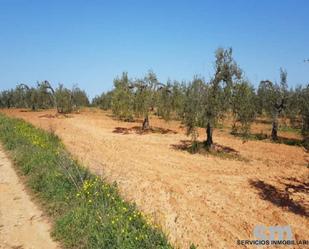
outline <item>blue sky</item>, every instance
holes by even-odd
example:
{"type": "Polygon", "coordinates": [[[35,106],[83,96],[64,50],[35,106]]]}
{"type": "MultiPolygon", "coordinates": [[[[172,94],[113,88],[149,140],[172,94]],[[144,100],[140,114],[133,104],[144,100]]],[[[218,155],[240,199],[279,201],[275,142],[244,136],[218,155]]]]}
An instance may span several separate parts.
{"type": "Polygon", "coordinates": [[[100,1],[72,0],[53,1],[41,0],[0,0],[0,89],[11,88],[20,83],[35,84],[36,81],[49,80],[54,85],[62,83],[69,87],[76,83],[92,97],[112,88],[113,78],[126,70],[132,78],[142,76],[150,69],[157,73],[159,79],[164,82],[168,79],[189,80],[196,74],[209,79],[213,72],[214,52],[217,47],[233,47],[234,57],[249,79],[255,86],[263,79],[278,80],[280,66],[288,70],[288,81],[290,86],[309,83],[309,64],[302,61],[309,58],[309,0],[260,0],[192,1],[155,0],[100,1]]]}

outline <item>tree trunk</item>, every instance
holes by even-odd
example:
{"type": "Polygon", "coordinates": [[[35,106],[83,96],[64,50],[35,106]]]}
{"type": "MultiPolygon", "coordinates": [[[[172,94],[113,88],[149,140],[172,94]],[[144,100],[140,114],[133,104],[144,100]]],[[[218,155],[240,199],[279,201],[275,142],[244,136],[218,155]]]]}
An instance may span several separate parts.
{"type": "Polygon", "coordinates": [[[208,121],[206,129],[207,139],[205,142],[205,144],[207,148],[211,148],[213,144],[213,137],[212,139],[213,133],[213,129],[210,124],[208,121]]]}
{"type": "Polygon", "coordinates": [[[143,130],[149,129],[149,118],[147,114],[143,122],[142,129],[143,130]]]}
{"type": "Polygon", "coordinates": [[[272,132],[271,134],[272,140],[276,141],[277,140],[278,140],[277,132],[278,130],[278,121],[276,120],[275,119],[272,123],[272,132]]]}

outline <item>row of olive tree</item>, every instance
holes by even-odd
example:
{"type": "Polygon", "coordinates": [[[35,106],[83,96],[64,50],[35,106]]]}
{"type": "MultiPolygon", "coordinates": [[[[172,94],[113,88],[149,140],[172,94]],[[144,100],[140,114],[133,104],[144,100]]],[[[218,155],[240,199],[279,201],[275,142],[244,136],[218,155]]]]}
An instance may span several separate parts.
{"type": "Polygon", "coordinates": [[[260,115],[268,117],[272,123],[272,129],[271,136],[273,140],[278,140],[278,121],[281,116],[290,119],[292,125],[301,124],[304,138],[308,139],[309,119],[308,87],[298,87],[294,89],[288,89],[287,78],[287,72],[281,68],[279,84],[268,80],[261,81],[256,91],[233,58],[232,49],[225,49],[219,48],[215,54],[214,76],[207,82],[202,77],[196,77],[189,83],[173,81],[169,81],[165,84],[159,82],[155,74],[150,71],[144,78],[131,80],[126,72],[114,80],[114,89],[94,99],[92,104],[100,106],[104,109],[111,109],[117,118],[127,121],[132,121],[135,117],[143,119],[142,128],[145,129],[149,128],[150,123],[149,119],[150,113],[156,114],[167,120],[171,118],[181,120],[187,128],[187,134],[192,136],[194,141],[198,136],[198,127],[204,128],[206,133],[205,147],[211,148],[213,144],[213,129],[227,116],[233,120],[232,133],[239,133],[245,136],[250,134],[251,123],[260,115]]]}
{"type": "Polygon", "coordinates": [[[300,86],[295,89],[288,89],[287,78],[287,72],[281,68],[280,73],[280,82],[278,83],[267,80],[261,81],[256,92],[250,83],[245,77],[243,72],[232,57],[232,49],[219,49],[216,51],[215,72],[213,78],[207,83],[202,78],[195,78],[188,86],[185,100],[184,117],[184,122],[187,128],[188,134],[191,134],[195,139],[197,136],[197,127],[201,127],[205,128],[207,137],[205,144],[206,147],[211,147],[213,143],[213,127],[228,115],[232,114],[233,124],[232,133],[240,133],[246,136],[250,134],[251,123],[255,120],[258,115],[265,115],[272,120],[271,138],[278,141],[278,119],[281,117],[290,118],[292,126],[296,124],[295,120],[299,120],[301,124],[304,140],[308,142],[309,122],[309,97],[308,92],[309,86],[303,88],[300,86]]]}
{"type": "Polygon", "coordinates": [[[165,84],[159,82],[155,74],[151,70],[144,78],[135,80],[129,79],[128,75],[125,71],[121,77],[117,77],[114,81],[114,89],[94,98],[92,102],[92,106],[97,106],[105,110],[111,109],[116,117],[125,121],[132,121],[134,117],[143,118],[143,128],[145,129],[149,128],[149,114],[153,113],[167,120],[171,118],[181,120],[183,119],[185,97],[185,93],[187,88],[185,83],[180,83],[176,81],[172,82],[169,81],[165,84]]]}
{"type": "Polygon", "coordinates": [[[67,89],[61,83],[55,90],[47,80],[42,82],[38,82],[35,87],[24,84],[20,84],[15,87],[15,89],[7,90],[0,92],[0,107],[5,108],[28,108],[34,111],[41,109],[45,109],[52,108],[56,107],[59,113],[69,113],[81,106],[85,106],[89,105],[89,100],[87,96],[86,92],[75,86],[71,89],[67,89]]]}

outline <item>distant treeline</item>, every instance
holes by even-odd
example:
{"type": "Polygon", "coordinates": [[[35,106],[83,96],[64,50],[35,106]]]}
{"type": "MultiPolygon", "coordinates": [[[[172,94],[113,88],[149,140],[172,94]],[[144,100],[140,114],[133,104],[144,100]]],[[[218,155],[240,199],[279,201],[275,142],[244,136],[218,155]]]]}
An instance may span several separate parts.
{"type": "Polygon", "coordinates": [[[15,89],[7,90],[0,92],[0,107],[5,108],[28,108],[34,111],[39,109],[43,109],[56,108],[59,113],[69,113],[75,110],[81,106],[85,106],[89,105],[89,100],[85,91],[75,86],[71,89],[65,88],[61,83],[55,90],[47,80],[42,82],[38,82],[35,87],[29,86],[25,84],[20,84],[15,87],[15,89]]]}
{"type": "MultiPolygon", "coordinates": [[[[164,83],[159,82],[154,72],[149,71],[144,78],[130,79],[127,73],[123,73],[121,77],[117,77],[114,81],[114,89],[94,98],[91,104],[105,110],[111,109],[116,118],[126,121],[131,121],[138,117],[143,119],[142,129],[148,129],[150,125],[149,114],[152,113],[166,119],[178,119],[187,127],[187,134],[192,136],[194,142],[199,135],[197,127],[202,127],[206,129],[207,138],[204,144],[209,149],[213,144],[213,129],[228,116],[233,120],[232,133],[246,137],[250,132],[251,123],[260,116],[267,117],[272,123],[271,139],[278,140],[278,121],[280,117],[289,120],[290,126],[300,128],[305,142],[308,142],[309,126],[309,85],[288,88],[287,73],[284,69],[280,69],[280,82],[273,82],[267,79],[260,82],[256,90],[245,76],[243,71],[232,57],[232,49],[226,49],[218,48],[215,53],[215,62],[214,73],[209,81],[197,76],[189,82],[168,81],[164,83]]],[[[70,112],[75,108],[89,105],[89,101],[85,92],[77,87],[70,89],[65,88],[61,85],[54,90],[46,80],[35,87],[29,87],[23,84],[18,85],[16,89],[0,92],[0,106],[5,108],[16,107],[30,108],[32,110],[57,107],[58,112],[70,112]]]]}

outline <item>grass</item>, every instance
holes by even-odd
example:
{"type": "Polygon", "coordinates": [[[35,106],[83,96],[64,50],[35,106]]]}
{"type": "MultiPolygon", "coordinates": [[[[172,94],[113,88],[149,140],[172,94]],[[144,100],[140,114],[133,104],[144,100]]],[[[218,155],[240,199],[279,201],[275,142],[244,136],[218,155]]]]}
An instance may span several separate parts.
{"type": "Polygon", "coordinates": [[[50,216],[53,223],[52,236],[61,243],[64,248],[110,249],[117,248],[129,249],[138,248],[172,248],[163,232],[156,226],[132,204],[125,201],[121,198],[117,190],[117,186],[109,184],[95,176],[72,159],[57,136],[37,128],[19,119],[10,118],[0,113],[0,140],[11,155],[19,172],[25,176],[25,181],[41,204],[46,213],[50,216]]]}
{"type": "Polygon", "coordinates": [[[281,125],[278,130],[280,133],[280,131],[293,133],[297,134],[301,134],[301,128],[296,128],[289,126],[285,125],[281,125]]]}

